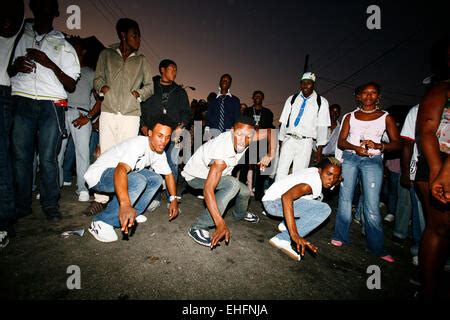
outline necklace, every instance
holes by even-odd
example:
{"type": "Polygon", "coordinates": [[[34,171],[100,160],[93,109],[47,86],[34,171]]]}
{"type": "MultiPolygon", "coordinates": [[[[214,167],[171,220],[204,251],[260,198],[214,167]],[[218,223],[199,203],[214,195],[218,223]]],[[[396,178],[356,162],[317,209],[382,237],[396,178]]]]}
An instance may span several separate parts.
{"type": "Polygon", "coordinates": [[[46,37],[48,33],[44,34],[44,36],[39,40],[37,40],[37,36],[39,36],[35,33],[37,32],[34,32],[34,43],[36,47],[40,48],[42,43],[46,37]]]}
{"type": "Polygon", "coordinates": [[[379,110],[380,109],[376,107],[375,109],[368,111],[365,110],[361,108],[359,108],[359,112],[360,111],[367,114],[373,113],[379,110]]]}

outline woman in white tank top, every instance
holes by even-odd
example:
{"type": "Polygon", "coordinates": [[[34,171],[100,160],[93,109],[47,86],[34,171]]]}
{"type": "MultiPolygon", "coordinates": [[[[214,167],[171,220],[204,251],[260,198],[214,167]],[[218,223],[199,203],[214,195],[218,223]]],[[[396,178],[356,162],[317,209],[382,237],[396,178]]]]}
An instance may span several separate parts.
{"type": "Polygon", "coordinates": [[[363,191],[364,203],[363,217],[368,247],[371,252],[388,262],[394,262],[393,258],[384,251],[384,236],[381,216],[379,211],[380,193],[383,180],[383,161],[382,156],[384,152],[397,150],[401,148],[399,133],[394,119],[386,112],[379,109],[380,86],[373,81],[357,88],[357,100],[360,104],[359,108],[345,116],[337,145],[343,152],[343,158],[342,173],[343,181],[340,188],[339,201],[334,232],[331,243],[339,247],[349,242],[349,229],[352,218],[351,213],[352,200],[358,176],[360,176],[363,191]],[[381,138],[386,130],[391,143],[382,143],[381,138]]]}

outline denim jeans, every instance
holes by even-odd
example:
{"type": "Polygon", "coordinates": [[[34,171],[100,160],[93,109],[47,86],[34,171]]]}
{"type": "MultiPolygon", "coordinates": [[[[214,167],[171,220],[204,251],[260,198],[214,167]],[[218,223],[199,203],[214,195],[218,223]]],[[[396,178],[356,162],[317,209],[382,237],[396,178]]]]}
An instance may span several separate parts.
{"type": "Polygon", "coordinates": [[[10,89],[10,87],[0,86],[0,231],[6,231],[16,217],[15,214],[15,210],[13,180],[12,162],[10,149],[11,145],[10,141],[12,124],[12,111],[10,89]]]}
{"type": "Polygon", "coordinates": [[[99,132],[96,130],[92,130],[90,140],[89,146],[90,160],[91,165],[96,160],[95,155],[96,148],[99,143],[99,132]]]}
{"type": "MultiPolygon", "coordinates": [[[[219,183],[216,188],[215,196],[220,214],[223,216],[229,203],[235,198],[235,206],[231,209],[236,220],[240,220],[244,219],[247,213],[247,210],[250,197],[250,193],[246,185],[242,184],[237,178],[230,176],[222,176],[219,183]]],[[[214,222],[207,208],[206,207],[202,214],[197,219],[192,226],[192,228],[206,230],[215,226],[214,222]]],[[[189,186],[195,189],[203,189],[206,181],[205,179],[196,178],[187,182],[189,186]]]]}
{"type": "Polygon", "coordinates": [[[397,207],[398,199],[398,194],[400,186],[400,173],[389,171],[388,178],[388,189],[387,202],[388,214],[392,214],[395,215],[397,207]]]}
{"type": "Polygon", "coordinates": [[[397,210],[395,216],[395,225],[393,233],[397,238],[406,239],[408,235],[409,225],[410,218],[412,218],[412,234],[414,243],[411,249],[411,253],[414,257],[418,255],[418,250],[423,232],[425,227],[425,221],[422,206],[414,187],[406,188],[400,186],[398,191],[398,201],[397,210]]]}
{"type": "MultiPolygon", "coordinates": [[[[89,191],[85,182],[84,175],[89,167],[90,163],[89,146],[92,128],[90,121],[85,125],[79,129],[71,123],[80,116],[80,113],[84,114],[87,112],[82,112],[70,108],[66,111],[65,118],[67,130],[71,137],[72,137],[75,148],[76,163],[77,181],[77,189],[76,193],[79,194],[83,191],[89,191]]],[[[68,140],[69,139],[63,139],[61,149],[58,156],[58,160],[60,168],[60,184],[62,187],[63,181],[63,167],[64,157],[68,140]]]]}
{"type": "Polygon", "coordinates": [[[72,176],[73,168],[75,165],[75,148],[73,140],[71,136],[69,136],[64,154],[63,169],[63,181],[66,182],[72,182],[72,176]]]}
{"type": "MultiPolygon", "coordinates": [[[[160,187],[162,183],[162,177],[154,172],[147,169],[144,169],[140,171],[134,171],[128,174],[128,192],[132,207],[136,210],[136,214],[139,215],[144,212],[157,191],[160,187]]],[[[94,218],[94,221],[102,221],[117,228],[120,228],[119,213],[119,204],[116,194],[108,204],[107,207],[94,218]]],[[[95,191],[103,193],[114,193],[114,174],[115,168],[108,168],[103,173],[99,182],[93,188],[95,191]]]]}
{"type": "Polygon", "coordinates": [[[64,111],[61,107],[56,107],[52,101],[44,100],[36,100],[18,96],[13,96],[14,113],[13,138],[14,169],[16,200],[16,210],[19,215],[27,214],[31,212],[32,197],[33,165],[34,154],[37,141],[37,147],[39,159],[40,187],[40,200],[43,210],[58,208],[58,204],[60,193],[57,158],[61,143],[61,131],[65,130],[64,111]]]}
{"type": "MultiPolygon", "coordinates": [[[[302,199],[301,198],[294,201],[294,216],[298,232],[301,237],[305,237],[306,236],[324,222],[329,216],[331,212],[331,207],[327,204],[319,201],[302,199]]],[[[283,207],[281,199],[270,201],[264,201],[263,204],[268,213],[273,216],[284,217],[283,212],[283,207]]],[[[287,230],[276,235],[281,240],[286,240],[290,241],[290,236],[287,230]]]]}
{"type": "Polygon", "coordinates": [[[342,176],[344,179],[341,185],[334,233],[332,238],[345,243],[349,243],[349,229],[352,218],[351,211],[352,201],[358,175],[359,173],[363,192],[364,203],[363,207],[364,225],[369,250],[374,254],[380,256],[385,255],[384,246],[384,235],[382,221],[379,208],[380,195],[383,179],[383,164],[381,156],[367,157],[362,157],[349,152],[343,152],[342,176]]]}

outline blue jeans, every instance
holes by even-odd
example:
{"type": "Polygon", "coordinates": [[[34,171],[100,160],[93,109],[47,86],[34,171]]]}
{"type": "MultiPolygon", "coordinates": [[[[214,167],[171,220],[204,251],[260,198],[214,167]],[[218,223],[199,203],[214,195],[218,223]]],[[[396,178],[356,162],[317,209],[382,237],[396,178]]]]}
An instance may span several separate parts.
{"type": "MultiPolygon", "coordinates": [[[[88,191],[84,176],[90,164],[89,145],[91,135],[92,127],[90,122],[78,129],[71,123],[80,116],[80,113],[85,114],[85,112],[81,112],[77,110],[69,108],[65,114],[66,125],[69,134],[73,141],[75,149],[77,179],[77,189],[76,193],[79,194],[83,191],[88,191]]],[[[63,163],[68,139],[64,139],[62,143],[61,150],[58,156],[58,159],[60,167],[60,185],[63,186],[63,163]]]]}
{"type": "Polygon", "coordinates": [[[393,235],[402,239],[406,239],[408,235],[409,225],[410,220],[412,217],[412,234],[414,243],[411,249],[411,253],[414,257],[418,255],[418,250],[423,232],[425,227],[425,221],[423,213],[422,206],[414,187],[406,188],[399,186],[397,210],[395,214],[395,225],[393,235]]]}
{"type": "MultiPolygon", "coordinates": [[[[154,172],[147,169],[144,169],[140,171],[134,171],[128,174],[128,192],[131,204],[136,211],[137,215],[143,214],[156,192],[160,187],[162,183],[162,177],[154,172]]],[[[94,221],[102,221],[117,228],[120,228],[119,213],[119,204],[116,194],[108,204],[107,207],[94,218],[94,221]]],[[[115,168],[108,168],[103,173],[99,182],[92,188],[96,191],[102,193],[115,193],[114,182],[114,174],[115,168]]]]}
{"type": "MultiPolygon", "coordinates": [[[[327,204],[319,201],[302,199],[301,198],[294,201],[294,216],[298,232],[301,237],[305,237],[306,236],[324,222],[329,216],[331,212],[331,207],[327,204]]],[[[281,199],[270,201],[263,201],[263,204],[268,213],[273,216],[284,217],[283,212],[283,207],[281,199]]],[[[278,234],[277,237],[282,240],[286,240],[290,241],[290,236],[287,230],[278,234]]]]}
{"type": "Polygon", "coordinates": [[[72,182],[72,171],[75,164],[75,148],[73,140],[71,136],[69,136],[64,154],[63,169],[63,181],[66,182],[72,182]]]}
{"type": "Polygon", "coordinates": [[[15,180],[16,202],[16,210],[19,216],[31,213],[32,196],[33,166],[34,153],[37,141],[37,146],[39,159],[40,185],[40,199],[41,205],[44,211],[57,208],[60,195],[60,189],[59,185],[57,156],[61,145],[61,134],[60,130],[65,130],[65,119],[64,110],[60,107],[55,107],[52,101],[31,99],[18,96],[13,96],[13,105],[15,110],[13,130],[13,152],[15,159],[14,174],[15,180]]]}
{"type": "Polygon", "coordinates": [[[383,164],[381,156],[367,157],[361,157],[355,154],[348,152],[343,152],[342,176],[344,180],[341,184],[339,198],[339,202],[335,225],[335,230],[332,238],[345,243],[349,243],[349,229],[352,218],[351,213],[351,208],[354,191],[356,185],[358,174],[360,174],[360,180],[363,191],[362,195],[364,199],[363,211],[364,225],[369,250],[374,254],[378,256],[382,256],[386,254],[384,250],[384,235],[382,221],[379,208],[380,195],[383,179],[383,164]]]}
{"type": "Polygon", "coordinates": [[[91,165],[94,161],[95,163],[95,154],[96,148],[99,143],[99,132],[96,130],[92,130],[90,140],[89,146],[90,160],[91,165]]]}
{"type": "MultiPolygon", "coordinates": [[[[244,219],[247,213],[247,210],[250,197],[250,193],[246,185],[242,184],[237,178],[230,176],[222,176],[219,183],[216,188],[215,196],[220,214],[223,216],[229,203],[235,198],[235,206],[231,209],[236,220],[240,220],[244,219]]],[[[206,207],[202,214],[197,219],[192,226],[192,228],[206,230],[215,227],[214,222],[207,208],[206,207]]],[[[203,189],[206,181],[205,179],[196,178],[187,182],[189,186],[195,189],[203,189]]]]}
{"type": "Polygon", "coordinates": [[[10,150],[11,143],[10,143],[12,123],[12,111],[10,89],[9,87],[0,86],[0,231],[6,231],[16,217],[15,214],[15,210],[13,180],[12,162],[10,150]]]}
{"type": "Polygon", "coordinates": [[[388,213],[391,214],[395,215],[396,209],[397,209],[398,195],[398,190],[400,187],[400,173],[393,172],[389,170],[388,179],[388,190],[387,201],[388,213]]]}

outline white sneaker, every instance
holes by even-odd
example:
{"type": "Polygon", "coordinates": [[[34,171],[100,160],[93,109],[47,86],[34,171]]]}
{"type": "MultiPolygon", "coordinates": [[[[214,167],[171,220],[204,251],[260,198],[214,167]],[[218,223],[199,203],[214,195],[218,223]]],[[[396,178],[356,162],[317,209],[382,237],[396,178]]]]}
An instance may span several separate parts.
{"type": "Polygon", "coordinates": [[[81,191],[78,198],[78,201],[83,202],[88,202],[90,199],[89,192],[85,191],[81,191]]]}
{"type": "Polygon", "coordinates": [[[0,231],[0,248],[3,248],[7,246],[9,242],[9,239],[7,231],[0,231]]]}
{"type": "Polygon", "coordinates": [[[395,216],[392,214],[387,214],[384,219],[384,221],[389,222],[393,222],[395,220],[395,216]]]}
{"type": "Polygon", "coordinates": [[[413,256],[412,260],[412,264],[415,266],[418,266],[419,265],[419,261],[418,256],[413,256]]]}
{"type": "Polygon", "coordinates": [[[114,226],[112,226],[101,221],[93,221],[88,229],[88,230],[98,241],[103,242],[113,242],[118,240],[118,237],[113,227],[114,226]]]}
{"type": "Polygon", "coordinates": [[[138,224],[145,223],[147,221],[147,217],[141,214],[142,215],[138,215],[135,220],[138,224]]]}
{"type": "Polygon", "coordinates": [[[40,193],[37,193],[36,196],[36,200],[40,200],[40,193]]]}
{"type": "Polygon", "coordinates": [[[281,232],[283,232],[287,231],[287,228],[283,220],[278,226],[278,230],[281,232]]]}
{"type": "Polygon", "coordinates": [[[152,201],[148,207],[146,211],[148,212],[152,212],[156,210],[161,204],[161,202],[160,201],[155,199],[155,200],[152,201]]]}
{"type": "Polygon", "coordinates": [[[291,245],[290,241],[282,240],[280,239],[276,236],[275,236],[269,240],[269,243],[274,247],[281,250],[291,258],[297,261],[301,261],[301,257],[291,246],[291,245]]]}
{"type": "Polygon", "coordinates": [[[72,182],[63,182],[63,186],[71,186],[72,184],[72,182]]]}
{"type": "Polygon", "coordinates": [[[204,200],[204,196],[202,195],[197,195],[197,198],[203,200],[204,200]]]}

